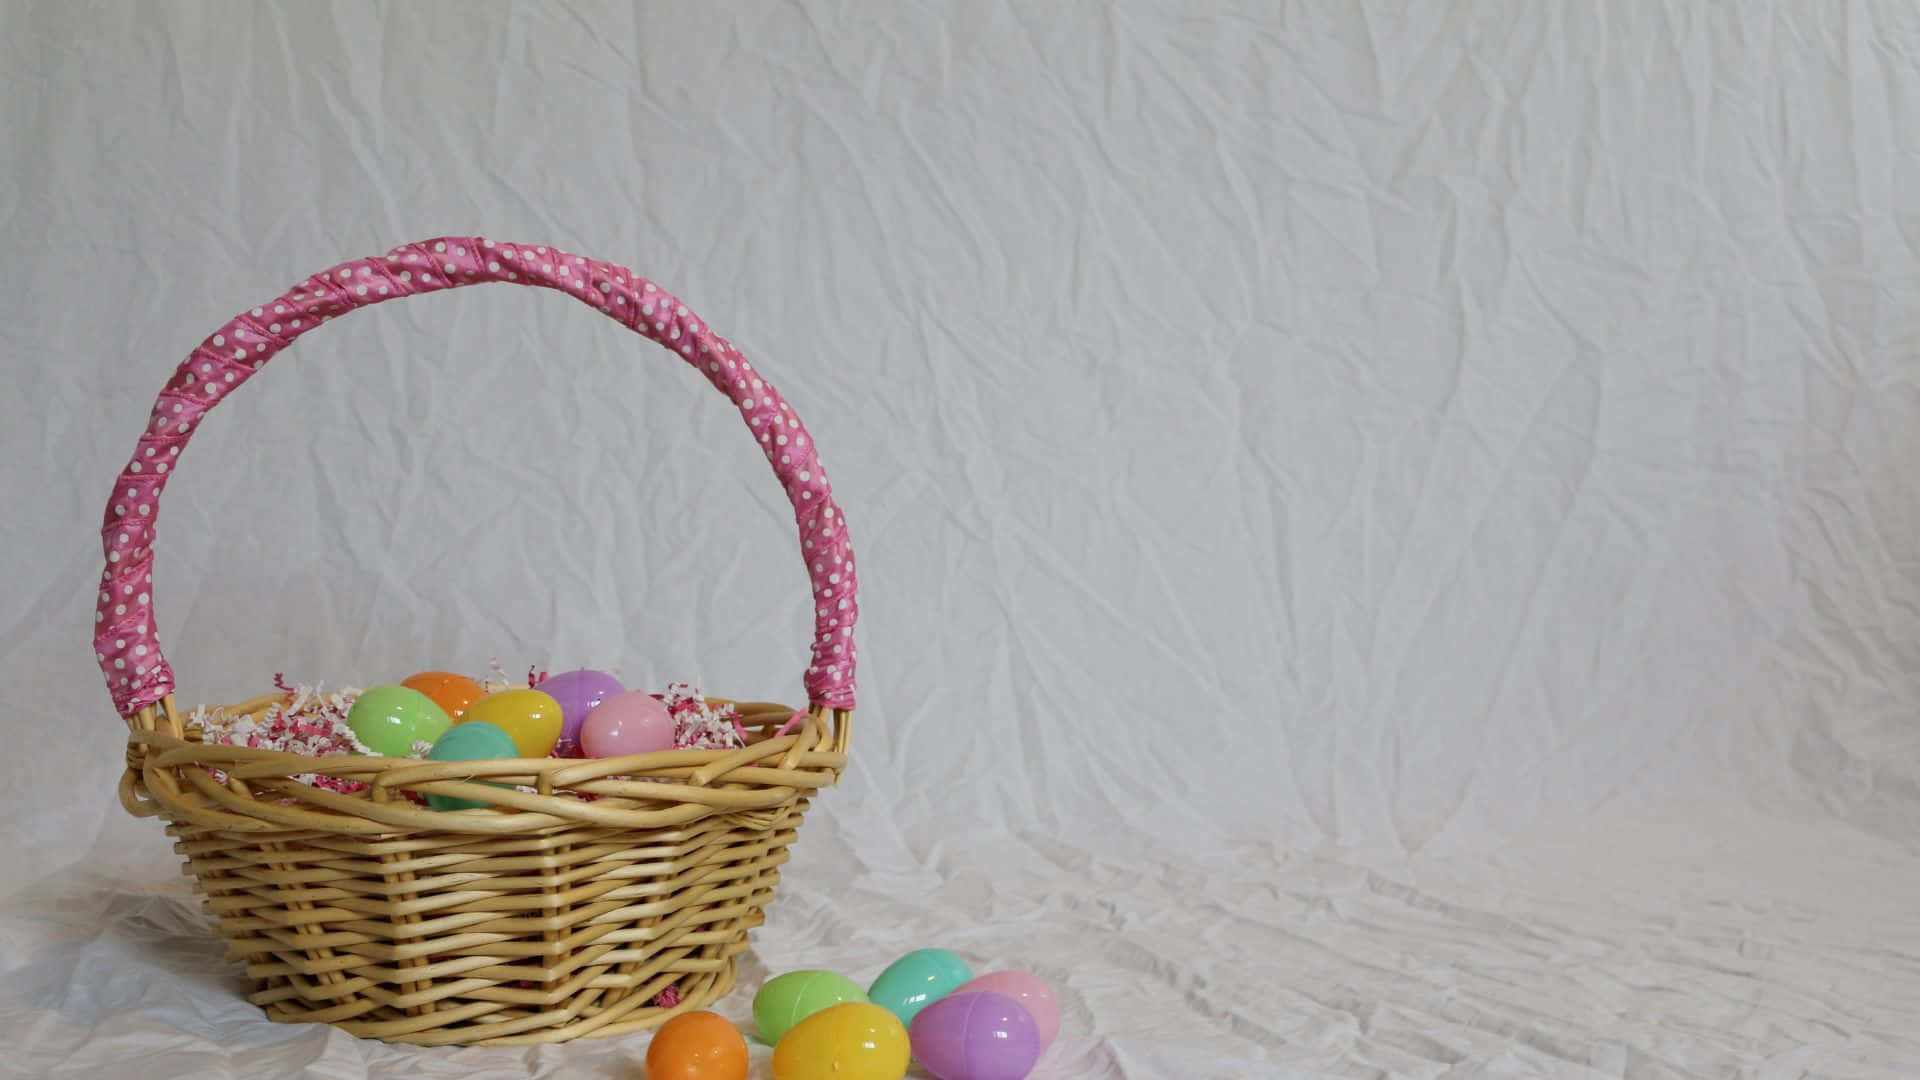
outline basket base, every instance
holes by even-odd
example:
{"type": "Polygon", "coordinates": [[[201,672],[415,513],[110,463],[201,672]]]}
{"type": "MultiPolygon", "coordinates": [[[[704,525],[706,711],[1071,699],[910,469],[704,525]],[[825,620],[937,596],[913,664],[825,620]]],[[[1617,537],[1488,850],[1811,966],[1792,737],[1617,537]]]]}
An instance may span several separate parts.
{"type": "Polygon", "coordinates": [[[176,822],[168,827],[230,952],[257,982],[250,999],[277,1022],[327,1023],[359,1037],[423,1045],[518,1045],[633,1033],[717,1001],[731,990],[748,930],[759,925],[809,801],[803,796],[778,809],[719,814],[676,828],[636,830],[570,824],[512,836],[435,833],[358,837],[303,830],[235,831],[176,822]]]}
{"type": "MultiPolygon", "coordinates": [[[[666,984],[678,992],[677,1003],[669,1007],[650,1003],[623,1013],[606,1007],[559,1027],[552,1026],[554,1014],[536,1014],[525,1019],[540,1025],[535,1031],[475,1040],[458,1029],[441,1026],[410,1032],[394,1032],[390,1022],[344,1020],[330,1023],[351,1035],[390,1042],[430,1046],[447,1045],[502,1046],[561,1043],[578,1039],[610,1037],[647,1031],[684,1012],[704,1009],[731,993],[736,981],[736,961],[730,957],[717,974],[684,977],[666,984]]],[[[284,1007],[283,1002],[265,1005],[266,1018],[279,1023],[316,1023],[311,1012],[284,1007]]],[[[636,1003],[659,999],[657,994],[651,998],[634,995],[636,1003]]],[[[249,996],[257,1003],[261,993],[249,996]]]]}

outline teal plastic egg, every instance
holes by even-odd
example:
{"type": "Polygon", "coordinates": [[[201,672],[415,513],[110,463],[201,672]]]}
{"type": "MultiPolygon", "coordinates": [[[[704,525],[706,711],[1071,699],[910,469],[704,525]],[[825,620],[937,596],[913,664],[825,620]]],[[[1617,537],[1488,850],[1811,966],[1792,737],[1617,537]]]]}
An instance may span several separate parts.
{"type": "Polygon", "coordinates": [[[899,958],[878,977],[868,990],[868,1001],[889,1010],[905,1025],[909,1025],[922,1008],[949,994],[974,977],[966,962],[953,953],[943,949],[928,948],[915,951],[899,958]]]}
{"type": "MultiPolygon", "coordinates": [[[[519,757],[518,750],[512,737],[501,728],[483,721],[471,721],[452,726],[435,743],[427,758],[433,761],[472,761],[519,757]]],[[[428,793],[428,803],[434,810],[445,811],[484,807],[491,804],[476,800],[428,793]]]]}

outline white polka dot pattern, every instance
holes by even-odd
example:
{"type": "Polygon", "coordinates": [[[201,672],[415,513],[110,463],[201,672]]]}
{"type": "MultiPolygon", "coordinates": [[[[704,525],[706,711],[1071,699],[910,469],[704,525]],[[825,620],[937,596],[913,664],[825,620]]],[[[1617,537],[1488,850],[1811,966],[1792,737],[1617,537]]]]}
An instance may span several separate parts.
{"type": "Polygon", "coordinates": [[[129,715],[173,692],[174,678],[154,633],[151,611],[152,553],[160,495],[175,470],[145,462],[177,457],[206,413],[299,335],[344,312],[392,299],[485,282],[536,285],[569,294],[682,357],[739,407],[792,503],[815,600],[815,637],[804,681],[810,700],[816,706],[851,709],[854,705],[856,574],[847,532],[813,445],[793,410],[738,351],[671,295],[624,268],[553,249],[465,237],[449,237],[398,247],[385,256],[350,261],[300,282],[283,296],[226,322],[187,357],[156,399],[149,422],[109,498],[101,534],[107,563],[97,604],[95,650],[120,714],[129,715]],[[139,593],[137,606],[113,599],[139,593]],[[765,436],[770,429],[780,430],[777,445],[765,436]]]}

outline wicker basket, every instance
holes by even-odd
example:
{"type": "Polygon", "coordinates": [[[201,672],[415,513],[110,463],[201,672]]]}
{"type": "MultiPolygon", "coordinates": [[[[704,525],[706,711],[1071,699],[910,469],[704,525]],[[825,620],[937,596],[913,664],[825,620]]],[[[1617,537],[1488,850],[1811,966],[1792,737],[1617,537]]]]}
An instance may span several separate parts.
{"type": "MultiPolygon", "coordinates": [[[[422,1044],[523,1044],[638,1031],[727,994],[748,929],[759,924],[813,791],[836,782],[845,761],[853,703],[855,580],[846,530],[804,426],[761,374],[675,298],[627,270],[550,248],[462,237],[430,240],[334,267],[228,322],[190,354],[164,389],[107,506],[103,536],[107,560],[96,624],[96,652],[117,707],[131,731],[121,800],[133,814],[163,816],[221,934],[258,987],[251,997],[273,1020],[327,1022],[359,1036],[422,1044]],[[537,285],[570,294],[683,357],[739,407],[793,503],[817,613],[804,716],[780,705],[741,705],[750,743],[738,751],[674,751],[599,760],[553,759],[442,763],[383,757],[312,757],[205,743],[173,699],[173,677],[153,633],[150,568],[159,495],[202,415],[295,338],[337,314],[384,300],[483,282],[537,285]],[[406,793],[435,793],[485,801],[487,807],[443,813],[424,808],[406,793]],[[296,778],[314,773],[367,784],[347,795],[296,778]]],[[[272,694],[231,708],[256,712],[280,697],[272,694]]]]}

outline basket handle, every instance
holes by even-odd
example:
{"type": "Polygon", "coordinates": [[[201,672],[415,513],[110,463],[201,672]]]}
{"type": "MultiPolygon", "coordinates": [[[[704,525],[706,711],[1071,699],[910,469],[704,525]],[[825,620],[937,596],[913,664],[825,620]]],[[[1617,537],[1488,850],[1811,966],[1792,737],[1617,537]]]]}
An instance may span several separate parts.
{"type": "Polygon", "coordinates": [[[159,394],[131,459],[119,477],[106,506],[102,534],[106,562],[96,616],[95,653],[119,713],[128,717],[170,695],[175,681],[153,630],[152,553],[160,497],[181,453],[204,414],[295,339],[338,314],[392,299],[487,282],[540,286],[567,293],[677,354],[738,405],[792,502],[815,601],[815,636],[804,684],[814,707],[851,710],[854,704],[856,581],[847,530],[806,429],[784,399],[742,355],[676,298],[625,268],[546,247],[499,242],[476,237],[444,237],[395,248],[386,255],[345,262],[298,284],[286,293],[229,321],[190,354],[159,394]]]}

